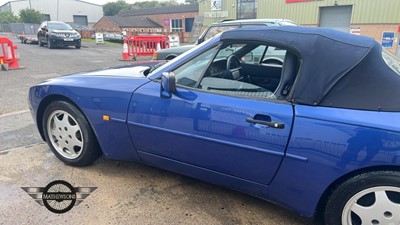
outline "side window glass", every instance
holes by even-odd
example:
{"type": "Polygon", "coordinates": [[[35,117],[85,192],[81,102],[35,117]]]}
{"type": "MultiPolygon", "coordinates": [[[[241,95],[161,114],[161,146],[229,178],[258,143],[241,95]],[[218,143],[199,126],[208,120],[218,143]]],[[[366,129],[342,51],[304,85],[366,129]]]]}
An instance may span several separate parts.
{"type": "Polygon", "coordinates": [[[189,87],[195,87],[197,83],[206,70],[208,64],[217,50],[217,46],[213,48],[208,50],[197,56],[178,68],[173,71],[175,75],[176,81],[177,84],[189,87]]]}
{"type": "Polygon", "coordinates": [[[254,98],[275,99],[273,91],[268,89],[253,82],[250,77],[251,72],[255,76],[267,76],[267,74],[259,70],[263,68],[258,63],[257,68],[248,68],[243,66],[247,64],[242,60],[246,60],[250,53],[253,54],[257,53],[261,57],[266,47],[265,45],[237,43],[232,43],[221,48],[209,67],[200,83],[199,87],[203,90],[221,94],[250,98],[254,98]]]}
{"type": "Polygon", "coordinates": [[[284,58],[286,54],[286,50],[272,46],[269,46],[261,62],[263,64],[284,65],[283,64],[284,58]]]}
{"type": "Polygon", "coordinates": [[[250,63],[260,63],[260,62],[264,55],[265,51],[267,48],[267,46],[265,45],[260,45],[248,53],[243,57],[241,58],[243,62],[250,63]]]}
{"type": "Polygon", "coordinates": [[[210,27],[204,37],[204,41],[209,39],[213,37],[217,34],[225,31],[233,29],[238,28],[238,26],[223,26],[217,27],[217,26],[215,27],[210,27]]]}
{"type": "Polygon", "coordinates": [[[299,65],[299,61],[298,56],[283,49],[261,43],[232,43],[223,45],[205,72],[198,86],[202,90],[218,94],[228,95],[245,98],[270,99],[286,99],[290,92],[298,71],[299,65]],[[267,60],[266,64],[259,62],[267,60]]]}

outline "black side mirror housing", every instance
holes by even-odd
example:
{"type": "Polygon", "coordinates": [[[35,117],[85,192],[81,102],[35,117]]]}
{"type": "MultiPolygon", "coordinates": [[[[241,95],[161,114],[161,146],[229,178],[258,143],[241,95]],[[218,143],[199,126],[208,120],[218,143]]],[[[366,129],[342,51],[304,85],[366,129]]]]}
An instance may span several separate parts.
{"type": "Polygon", "coordinates": [[[161,80],[160,97],[165,98],[171,98],[173,93],[177,92],[176,91],[176,81],[175,76],[173,72],[164,72],[162,75],[161,80]]]}

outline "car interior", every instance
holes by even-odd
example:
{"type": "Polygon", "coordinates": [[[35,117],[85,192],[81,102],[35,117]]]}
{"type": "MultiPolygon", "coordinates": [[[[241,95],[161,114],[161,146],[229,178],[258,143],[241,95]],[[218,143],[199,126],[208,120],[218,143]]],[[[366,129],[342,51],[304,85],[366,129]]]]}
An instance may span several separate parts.
{"type": "Polygon", "coordinates": [[[300,65],[299,57],[292,52],[278,47],[261,43],[227,43],[218,48],[208,50],[174,71],[177,80],[177,84],[191,87],[213,92],[241,97],[245,96],[250,97],[276,99],[284,99],[288,96],[293,85],[300,65]]]}

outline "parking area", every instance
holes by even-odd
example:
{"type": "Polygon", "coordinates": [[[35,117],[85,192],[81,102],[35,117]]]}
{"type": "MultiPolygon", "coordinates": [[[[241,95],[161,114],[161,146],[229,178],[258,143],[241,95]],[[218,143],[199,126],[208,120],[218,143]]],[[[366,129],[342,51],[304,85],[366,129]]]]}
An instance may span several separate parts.
{"type": "MultiPolygon", "coordinates": [[[[14,36],[9,36],[18,46],[20,62],[24,69],[0,72],[0,224],[197,224],[248,224],[295,225],[306,224],[288,210],[268,202],[234,191],[209,184],[162,170],[131,162],[113,161],[101,158],[92,166],[81,168],[66,166],[53,155],[47,145],[41,140],[28,110],[27,97],[29,87],[47,79],[77,72],[132,63],[119,60],[122,54],[122,45],[116,44],[97,45],[93,43],[83,43],[81,49],[70,48],[50,49],[36,45],[21,44],[14,36]],[[81,204],[64,214],[54,214],[36,202],[34,198],[24,191],[21,187],[44,187],[54,180],[64,180],[76,187],[97,187],[81,204]]],[[[149,58],[138,59],[145,60],[149,58]]]]}

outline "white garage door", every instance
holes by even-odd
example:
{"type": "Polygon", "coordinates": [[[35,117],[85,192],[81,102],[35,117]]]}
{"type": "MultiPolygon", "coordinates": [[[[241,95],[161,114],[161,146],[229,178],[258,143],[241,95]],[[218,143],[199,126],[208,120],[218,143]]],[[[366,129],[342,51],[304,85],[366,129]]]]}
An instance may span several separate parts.
{"type": "Polygon", "coordinates": [[[321,7],[320,10],[320,17],[319,26],[322,27],[327,27],[339,30],[345,32],[350,32],[351,18],[352,10],[352,6],[335,6],[333,7],[321,7]]]}

